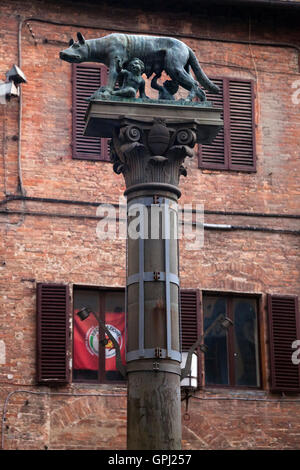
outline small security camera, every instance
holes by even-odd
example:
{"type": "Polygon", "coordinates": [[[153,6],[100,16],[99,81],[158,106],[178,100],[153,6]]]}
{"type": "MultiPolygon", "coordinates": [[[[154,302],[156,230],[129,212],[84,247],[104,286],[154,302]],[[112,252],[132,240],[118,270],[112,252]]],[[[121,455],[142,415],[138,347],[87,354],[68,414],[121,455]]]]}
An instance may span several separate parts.
{"type": "Polygon", "coordinates": [[[6,73],[6,78],[8,82],[14,82],[15,85],[19,85],[21,83],[26,83],[27,81],[25,76],[21,69],[16,65],[12,65],[14,66],[7,72],[6,73]]]}

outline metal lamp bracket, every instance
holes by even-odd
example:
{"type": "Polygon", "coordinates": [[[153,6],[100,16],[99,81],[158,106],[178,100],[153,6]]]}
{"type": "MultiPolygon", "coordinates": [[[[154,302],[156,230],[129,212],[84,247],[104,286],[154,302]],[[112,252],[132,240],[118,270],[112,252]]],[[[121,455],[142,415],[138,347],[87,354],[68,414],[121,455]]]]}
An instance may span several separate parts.
{"type": "Polygon", "coordinates": [[[205,330],[204,335],[201,335],[191,347],[188,352],[185,367],[181,371],[181,380],[185,378],[190,374],[191,368],[192,356],[196,348],[199,347],[202,352],[205,353],[207,348],[202,342],[204,337],[219,323],[225,330],[234,324],[232,320],[225,315],[220,314],[210,326],[205,330]]]}

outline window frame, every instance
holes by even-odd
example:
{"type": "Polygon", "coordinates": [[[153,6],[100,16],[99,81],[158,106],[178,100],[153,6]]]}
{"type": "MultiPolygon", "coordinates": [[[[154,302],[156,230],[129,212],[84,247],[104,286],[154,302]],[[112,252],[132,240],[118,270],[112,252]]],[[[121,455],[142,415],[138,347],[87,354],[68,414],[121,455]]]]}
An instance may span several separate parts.
{"type": "MultiPolygon", "coordinates": [[[[99,385],[104,384],[108,384],[127,385],[127,379],[123,380],[110,380],[106,379],[105,374],[105,348],[101,346],[103,349],[102,355],[100,352],[101,350],[99,345],[98,368],[98,379],[74,379],[74,350],[75,352],[74,343],[74,294],[75,290],[96,291],[99,293],[100,319],[105,322],[105,293],[120,292],[125,294],[125,288],[119,287],[103,287],[87,285],[79,285],[75,284],[77,285],[73,285],[72,308],[72,333],[73,331],[72,340],[72,359],[71,382],[75,384],[97,384],[99,385]]],[[[105,335],[104,331],[99,327],[99,342],[104,339],[105,335]]],[[[125,342],[126,340],[126,324],[125,326],[125,342]]],[[[126,343],[125,346],[126,349],[126,343]]]]}
{"type": "Polygon", "coordinates": [[[204,332],[204,306],[203,301],[205,296],[224,297],[227,299],[226,307],[228,306],[228,300],[229,298],[230,309],[226,308],[227,315],[233,321],[233,312],[232,308],[233,300],[240,298],[243,299],[248,298],[252,298],[256,300],[257,316],[257,338],[258,362],[259,376],[258,374],[259,386],[254,386],[238,385],[231,383],[234,376],[234,358],[233,354],[234,348],[234,328],[229,326],[227,337],[228,344],[227,345],[227,359],[229,384],[206,384],[205,377],[205,357],[203,360],[203,380],[205,389],[215,389],[213,388],[222,389],[245,390],[263,390],[263,368],[262,359],[263,357],[261,335],[262,327],[261,302],[262,295],[253,293],[243,293],[227,292],[203,290],[202,293],[202,307],[201,311],[202,315],[202,327],[204,332]],[[229,355],[230,351],[232,353],[230,358],[229,355]]]}
{"type": "Polygon", "coordinates": [[[226,171],[248,173],[256,173],[257,171],[256,133],[255,106],[256,93],[255,92],[255,81],[251,79],[223,76],[215,76],[209,78],[213,81],[222,81],[223,101],[224,140],[224,164],[214,163],[202,163],[202,145],[198,144],[198,150],[197,154],[198,160],[198,168],[201,169],[215,171],[226,171]],[[251,110],[252,118],[251,122],[252,130],[252,151],[253,163],[252,167],[246,168],[242,165],[233,165],[232,162],[231,127],[231,120],[232,116],[230,110],[230,91],[229,87],[231,82],[236,82],[249,83],[251,91],[251,110]]]}

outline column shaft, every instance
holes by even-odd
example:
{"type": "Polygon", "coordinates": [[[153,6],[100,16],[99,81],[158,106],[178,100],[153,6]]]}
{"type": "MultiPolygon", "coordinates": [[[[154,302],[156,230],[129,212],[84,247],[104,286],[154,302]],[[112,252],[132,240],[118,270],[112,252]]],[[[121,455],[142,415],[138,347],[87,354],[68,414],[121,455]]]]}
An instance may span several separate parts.
{"type": "Polygon", "coordinates": [[[177,195],[162,190],[154,192],[147,190],[131,193],[128,199],[128,261],[127,284],[127,327],[128,413],[128,449],[181,449],[180,368],[181,355],[180,344],[178,253],[177,226],[177,195]],[[136,238],[136,229],[138,225],[140,237],[136,238]]]}

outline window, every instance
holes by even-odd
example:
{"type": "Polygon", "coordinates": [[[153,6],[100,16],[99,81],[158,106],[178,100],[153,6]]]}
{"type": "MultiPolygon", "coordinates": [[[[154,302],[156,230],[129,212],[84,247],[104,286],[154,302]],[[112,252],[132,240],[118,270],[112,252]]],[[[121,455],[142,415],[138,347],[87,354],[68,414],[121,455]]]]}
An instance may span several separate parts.
{"type": "Polygon", "coordinates": [[[122,361],[125,365],[125,300],[124,291],[111,290],[74,289],[73,308],[73,381],[88,382],[99,382],[122,381],[124,378],[119,371],[116,364],[116,351],[112,343],[101,326],[101,320],[113,336],[118,341],[120,348],[122,361]],[[77,313],[84,307],[88,307],[90,313],[88,317],[82,320],[77,313]]]}
{"type": "Polygon", "coordinates": [[[73,149],[72,156],[76,159],[110,161],[109,150],[109,139],[86,136],[83,135],[85,124],[84,118],[88,105],[87,99],[101,86],[106,84],[107,80],[107,67],[103,65],[89,64],[72,64],[73,86],[73,149]]]}
{"type": "Polygon", "coordinates": [[[208,334],[205,334],[205,344],[207,348],[205,355],[205,381],[206,385],[219,385],[235,387],[260,387],[258,324],[257,311],[257,299],[252,297],[232,297],[213,295],[203,295],[204,332],[209,329],[208,334]],[[234,324],[227,329],[224,329],[218,320],[220,316],[229,318],[234,324]]]}
{"type": "Polygon", "coordinates": [[[224,127],[219,132],[212,144],[208,145],[199,145],[198,160],[198,164],[199,168],[242,171],[251,172],[256,171],[255,139],[254,108],[254,98],[253,81],[224,78],[211,79],[220,87],[220,94],[215,94],[207,93],[207,99],[212,102],[215,107],[219,107],[223,109],[223,113],[224,127]]]}

